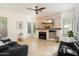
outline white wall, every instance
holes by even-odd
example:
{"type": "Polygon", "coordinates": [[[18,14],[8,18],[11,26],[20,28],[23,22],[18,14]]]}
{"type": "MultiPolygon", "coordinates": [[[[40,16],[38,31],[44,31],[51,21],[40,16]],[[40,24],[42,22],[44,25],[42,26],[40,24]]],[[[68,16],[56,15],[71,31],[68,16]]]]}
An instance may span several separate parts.
{"type": "MultiPolygon", "coordinates": [[[[25,28],[22,30],[18,30],[16,27],[16,21],[21,21],[25,22],[22,20],[28,20],[26,19],[25,19],[23,15],[17,14],[9,11],[3,10],[0,9],[0,16],[8,18],[7,19],[7,27],[8,37],[12,39],[12,40],[16,40],[17,34],[21,31],[28,31],[26,30],[28,29],[24,30],[25,28]]],[[[27,17],[26,16],[26,18],[27,18],[27,17]]],[[[24,24],[23,23],[23,25],[24,25],[24,24]]]]}
{"type": "MultiPolygon", "coordinates": [[[[29,34],[27,34],[27,29],[28,31],[27,27],[27,23],[30,22],[31,24],[32,25],[34,23],[36,23],[36,18],[34,14],[33,13],[29,15],[23,15],[24,17],[23,23],[24,25],[23,24],[24,30],[23,28],[24,38],[25,38],[29,36],[29,34]]],[[[32,27],[34,26],[31,26],[32,30],[31,28],[32,31],[34,29],[32,27]]],[[[31,32],[31,34],[32,34],[32,33],[31,32]]],[[[33,35],[34,35],[34,34],[33,33],[33,35]]]]}
{"type": "Polygon", "coordinates": [[[35,22],[36,19],[34,13],[26,14],[21,14],[23,15],[12,12],[6,10],[0,9],[0,16],[8,18],[7,19],[7,27],[8,37],[12,39],[12,40],[16,40],[17,39],[17,35],[21,32],[23,33],[23,37],[26,38],[28,36],[27,31],[27,22],[31,22],[31,23],[35,22]],[[16,24],[17,21],[22,21],[23,23],[23,30],[18,30],[16,24]]]}

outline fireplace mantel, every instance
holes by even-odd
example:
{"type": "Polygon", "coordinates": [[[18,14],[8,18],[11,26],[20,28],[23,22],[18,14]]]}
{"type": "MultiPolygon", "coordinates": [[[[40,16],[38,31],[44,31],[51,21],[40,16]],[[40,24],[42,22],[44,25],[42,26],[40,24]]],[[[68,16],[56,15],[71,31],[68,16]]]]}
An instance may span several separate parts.
{"type": "Polygon", "coordinates": [[[49,29],[61,30],[61,28],[53,27],[49,28],[37,28],[37,30],[51,30],[49,29]]]}

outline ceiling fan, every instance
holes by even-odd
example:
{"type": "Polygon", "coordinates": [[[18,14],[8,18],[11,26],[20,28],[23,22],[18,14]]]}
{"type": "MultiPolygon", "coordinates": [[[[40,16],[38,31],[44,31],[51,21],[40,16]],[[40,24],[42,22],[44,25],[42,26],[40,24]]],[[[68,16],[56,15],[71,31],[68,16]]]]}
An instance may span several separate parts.
{"type": "Polygon", "coordinates": [[[29,10],[33,10],[37,13],[35,14],[38,14],[38,12],[43,12],[41,11],[45,9],[45,7],[39,8],[37,7],[39,6],[35,6],[35,9],[30,8],[26,8],[29,10]]]}

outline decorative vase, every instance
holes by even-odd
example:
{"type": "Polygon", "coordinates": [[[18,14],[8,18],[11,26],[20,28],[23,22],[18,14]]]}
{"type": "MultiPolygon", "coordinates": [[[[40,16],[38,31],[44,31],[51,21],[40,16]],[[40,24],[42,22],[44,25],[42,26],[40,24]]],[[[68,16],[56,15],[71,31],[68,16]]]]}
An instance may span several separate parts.
{"type": "Polygon", "coordinates": [[[21,33],[19,33],[18,37],[18,41],[21,42],[23,41],[23,36],[22,38],[23,34],[21,33]]]}
{"type": "Polygon", "coordinates": [[[19,37],[18,40],[20,42],[24,41],[23,40],[23,39],[19,37]]]}

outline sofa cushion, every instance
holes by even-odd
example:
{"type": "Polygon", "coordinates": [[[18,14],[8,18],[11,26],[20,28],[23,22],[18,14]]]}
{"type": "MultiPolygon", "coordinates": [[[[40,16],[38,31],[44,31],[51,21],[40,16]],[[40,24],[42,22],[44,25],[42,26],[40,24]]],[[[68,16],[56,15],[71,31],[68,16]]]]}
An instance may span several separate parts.
{"type": "Polygon", "coordinates": [[[1,40],[0,42],[0,46],[1,46],[5,45],[1,40]]]}
{"type": "Polygon", "coordinates": [[[17,45],[17,42],[9,42],[5,45],[11,46],[9,47],[17,45]]]}
{"type": "Polygon", "coordinates": [[[4,43],[12,41],[9,39],[2,39],[1,41],[5,42],[4,43]]]}
{"type": "Polygon", "coordinates": [[[8,45],[3,45],[1,46],[0,47],[0,52],[1,52],[8,49],[9,48],[8,45]]]}
{"type": "Polygon", "coordinates": [[[14,46],[8,48],[10,49],[3,51],[3,53],[10,53],[7,55],[12,56],[27,56],[28,52],[28,46],[26,45],[22,45],[18,46],[14,46]]]}
{"type": "Polygon", "coordinates": [[[74,50],[71,49],[73,48],[63,45],[59,48],[59,50],[58,55],[65,56],[78,56],[77,52],[74,50]]]}
{"type": "Polygon", "coordinates": [[[67,52],[66,53],[74,56],[78,56],[77,52],[76,51],[71,49],[72,48],[67,48],[66,50],[67,52]]]}

